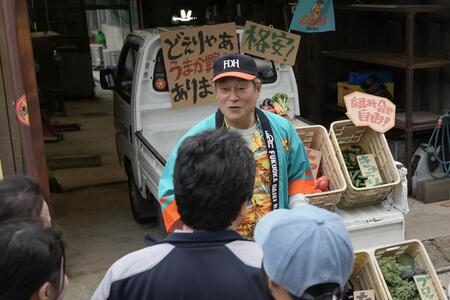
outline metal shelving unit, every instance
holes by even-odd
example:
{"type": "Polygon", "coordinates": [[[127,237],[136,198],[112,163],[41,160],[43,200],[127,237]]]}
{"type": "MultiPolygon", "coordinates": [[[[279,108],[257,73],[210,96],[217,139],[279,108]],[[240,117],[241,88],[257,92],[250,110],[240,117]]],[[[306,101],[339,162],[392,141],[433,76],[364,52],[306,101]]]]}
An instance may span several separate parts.
{"type": "Polygon", "coordinates": [[[404,97],[405,109],[405,114],[399,114],[396,118],[396,128],[405,131],[405,163],[409,171],[408,178],[409,180],[411,175],[410,164],[412,153],[412,140],[414,131],[426,130],[431,129],[435,126],[438,115],[428,112],[413,112],[413,103],[414,71],[420,69],[440,68],[450,65],[450,60],[422,57],[416,57],[414,54],[414,42],[415,34],[414,29],[415,15],[419,13],[432,13],[441,12],[449,9],[448,7],[437,5],[385,5],[363,4],[355,4],[351,5],[339,5],[335,7],[338,10],[390,13],[405,14],[405,49],[404,53],[395,53],[375,51],[364,49],[358,49],[327,51],[322,52],[328,56],[334,58],[367,63],[397,68],[404,69],[405,81],[404,97]]]}

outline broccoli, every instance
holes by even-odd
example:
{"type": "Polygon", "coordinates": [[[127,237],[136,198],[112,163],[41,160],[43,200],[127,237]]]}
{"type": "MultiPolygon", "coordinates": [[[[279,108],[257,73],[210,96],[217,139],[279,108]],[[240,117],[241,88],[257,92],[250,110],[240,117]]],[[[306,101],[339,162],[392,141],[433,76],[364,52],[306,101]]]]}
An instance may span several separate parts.
{"type": "Polygon", "coordinates": [[[394,260],[387,258],[381,258],[378,262],[384,278],[388,286],[391,295],[393,300],[421,300],[419,295],[414,281],[413,280],[413,275],[426,274],[425,270],[418,267],[409,265],[405,266],[398,263],[394,260]]]}
{"type": "Polygon", "coordinates": [[[393,300],[420,300],[420,297],[417,290],[415,283],[412,281],[404,281],[403,285],[401,286],[393,287],[389,290],[391,294],[393,300]]]}

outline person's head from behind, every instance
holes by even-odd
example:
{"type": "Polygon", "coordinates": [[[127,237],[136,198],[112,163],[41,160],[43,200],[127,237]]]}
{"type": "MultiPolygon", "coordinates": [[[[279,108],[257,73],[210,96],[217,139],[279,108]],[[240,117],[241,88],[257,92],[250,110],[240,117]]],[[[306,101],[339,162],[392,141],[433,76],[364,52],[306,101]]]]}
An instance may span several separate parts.
{"type": "Polygon", "coordinates": [[[65,275],[65,263],[64,248],[60,233],[51,227],[43,227],[42,224],[34,223],[23,223],[8,223],[0,226],[0,283],[0,299],[10,300],[27,300],[31,299],[36,300],[54,300],[63,298],[64,289],[67,283],[67,279],[65,275]]]}
{"type": "Polygon", "coordinates": [[[255,229],[255,240],[263,248],[263,280],[275,300],[293,300],[297,299],[308,300],[325,300],[340,299],[344,288],[352,272],[354,256],[352,244],[347,230],[340,217],[336,214],[320,208],[309,205],[304,205],[289,210],[285,209],[274,210],[260,220],[255,229]]]}
{"type": "Polygon", "coordinates": [[[246,207],[246,202],[252,197],[256,168],[252,152],[239,134],[225,129],[209,130],[185,139],[180,146],[175,164],[173,177],[174,185],[175,199],[180,216],[183,223],[194,230],[217,231],[228,229],[235,229],[239,224],[246,207]]]}
{"type": "Polygon", "coordinates": [[[25,176],[13,176],[6,178],[0,182],[0,223],[15,221],[34,222],[41,222],[46,226],[50,226],[51,220],[48,206],[41,192],[39,185],[33,177],[25,176]]]}
{"type": "Polygon", "coordinates": [[[256,104],[261,90],[261,83],[257,78],[258,72],[255,60],[250,56],[242,54],[231,53],[223,55],[215,60],[213,67],[214,76],[212,80],[215,84],[217,102],[220,110],[232,127],[246,129],[252,124],[256,104]]]}

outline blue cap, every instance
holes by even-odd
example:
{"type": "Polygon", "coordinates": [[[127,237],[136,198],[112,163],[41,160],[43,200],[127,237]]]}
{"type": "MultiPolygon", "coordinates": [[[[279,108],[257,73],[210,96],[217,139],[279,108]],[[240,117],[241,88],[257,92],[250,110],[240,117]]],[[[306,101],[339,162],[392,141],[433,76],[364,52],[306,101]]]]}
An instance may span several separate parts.
{"type": "Polygon", "coordinates": [[[336,214],[311,205],[303,205],[290,209],[277,209],[264,216],[257,224],[254,235],[256,243],[260,245],[263,250],[263,265],[266,273],[270,279],[294,295],[300,297],[310,287],[318,284],[331,283],[337,283],[343,289],[352,272],[354,256],[352,244],[346,228],[340,217],[336,214]]]}

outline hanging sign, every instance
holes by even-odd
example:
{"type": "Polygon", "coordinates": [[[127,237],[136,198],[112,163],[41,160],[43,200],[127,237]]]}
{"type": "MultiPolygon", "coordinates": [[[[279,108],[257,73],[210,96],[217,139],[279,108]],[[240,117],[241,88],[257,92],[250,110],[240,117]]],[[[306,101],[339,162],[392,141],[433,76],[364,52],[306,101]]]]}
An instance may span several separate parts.
{"type": "Polygon", "coordinates": [[[227,24],[209,25],[165,32],[161,32],[161,41],[172,104],[173,108],[179,108],[210,103],[215,101],[214,85],[210,82],[213,76],[212,72],[214,60],[222,54],[232,52],[239,52],[237,40],[236,28],[234,23],[225,23],[227,24]]]}
{"type": "Polygon", "coordinates": [[[375,96],[360,92],[354,92],[344,97],[344,100],[347,111],[346,113],[355,126],[367,126],[380,133],[384,133],[395,126],[395,116],[396,106],[386,98],[375,96]]]}
{"type": "Polygon", "coordinates": [[[296,7],[295,12],[290,25],[290,30],[308,33],[331,31],[335,31],[335,24],[333,2],[332,0],[299,0],[296,7]]]}
{"type": "Polygon", "coordinates": [[[295,61],[301,37],[298,35],[270,27],[258,24],[250,21],[246,21],[243,37],[242,51],[256,56],[272,60],[279,63],[283,63],[291,65],[295,65],[295,61]]]}
{"type": "Polygon", "coordinates": [[[26,97],[24,93],[16,102],[15,109],[16,107],[16,114],[18,121],[22,124],[26,126],[30,126],[29,115],[27,107],[26,97]]]}

